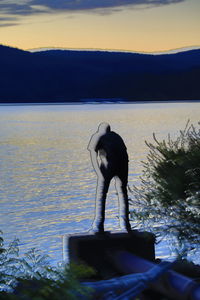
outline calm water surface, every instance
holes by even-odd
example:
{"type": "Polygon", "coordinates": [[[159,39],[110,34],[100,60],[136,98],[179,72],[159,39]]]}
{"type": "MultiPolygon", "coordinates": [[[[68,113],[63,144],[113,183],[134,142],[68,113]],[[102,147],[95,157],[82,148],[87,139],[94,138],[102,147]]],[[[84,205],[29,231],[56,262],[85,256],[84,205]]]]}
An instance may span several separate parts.
{"type": "MultiPolygon", "coordinates": [[[[127,146],[130,160],[129,185],[138,184],[138,178],[141,173],[141,160],[144,160],[148,150],[145,144],[145,140],[152,141],[152,133],[155,132],[158,138],[166,138],[169,131],[173,137],[179,130],[184,128],[188,118],[196,126],[200,118],[200,103],[196,103],[148,103],[142,104],[56,105],[0,106],[0,205],[0,229],[4,232],[4,236],[7,242],[11,241],[15,237],[19,237],[22,252],[34,247],[40,248],[51,257],[52,262],[56,263],[62,260],[62,239],[65,234],[84,232],[90,228],[94,214],[96,177],[92,168],[87,147],[90,137],[96,130],[99,123],[103,121],[109,122],[113,130],[118,132],[123,138],[127,146]]],[[[117,214],[118,210],[117,199],[113,185],[111,185],[107,201],[107,209],[105,226],[107,230],[118,230],[117,214]]],[[[171,249],[164,243],[156,247],[157,256],[164,258],[169,258],[171,249]]],[[[196,254],[193,259],[199,261],[196,254]]]]}

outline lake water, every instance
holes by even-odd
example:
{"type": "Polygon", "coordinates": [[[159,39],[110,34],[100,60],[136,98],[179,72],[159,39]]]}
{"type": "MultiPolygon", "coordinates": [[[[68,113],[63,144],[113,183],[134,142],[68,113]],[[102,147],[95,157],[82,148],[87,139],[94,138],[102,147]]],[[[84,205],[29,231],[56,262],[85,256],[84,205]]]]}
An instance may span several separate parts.
{"type": "MultiPolygon", "coordinates": [[[[34,247],[40,248],[46,254],[50,255],[53,264],[62,261],[62,239],[65,234],[84,232],[88,230],[92,222],[94,214],[96,180],[96,176],[91,164],[87,146],[91,136],[96,130],[98,125],[103,121],[109,122],[113,130],[119,133],[123,138],[127,146],[130,161],[129,168],[129,185],[138,184],[138,178],[142,171],[141,162],[145,157],[148,150],[145,144],[145,140],[152,141],[152,133],[155,132],[158,139],[166,138],[168,133],[175,135],[184,128],[188,119],[197,126],[200,119],[200,102],[188,103],[154,103],[132,104],[91,104],[69,105],[18,105],[0,106],[0,202],[0,228],[3,232],[5,240],[10,243],[17,236],[20,240],[20,247],[22,252],[34,247]]],[[[112,184],[108,194],[105,229],[110,230],[118,230],[117,216],[118,210],[117,197],[112,184]]],[[[165,242],[156,247],[156,255],[162,258],[170,258],[170,251],[165,242]]],[[[200,262],[196,254],[193,259],[200,262]]]]}

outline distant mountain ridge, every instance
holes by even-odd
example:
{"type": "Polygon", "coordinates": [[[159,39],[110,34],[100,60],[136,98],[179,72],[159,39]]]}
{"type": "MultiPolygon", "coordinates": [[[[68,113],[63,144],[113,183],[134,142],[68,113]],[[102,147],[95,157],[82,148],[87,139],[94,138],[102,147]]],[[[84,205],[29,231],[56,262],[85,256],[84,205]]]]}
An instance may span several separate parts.
{"type": "Polygon", "coordinates": [[[54,50],[81,51],[88,51],[92,52],[99,51],[106,52],[110,52],[115,53],[113,52],[126,53],[144,54],[151,55],[159,55],[172,54],[194,50],[199,50],[200,48],[200,46],[189,46],[191,47],[186,47],[176,48],[168,50],[158,51],[153,52],[141,51],[122,50],[110,49],[106,49],[88,48],[73,48],[55,47],[47,47],[35,48],[27,49],[27,51],[32,52],[41,52],[50,50],[54,50]]]}
{"type": "Polygon", "coordinates": [[[152,100],[200,100],[200,49],[191,50],[172,54],[164,54],[156,55],[121,52],[66,50],[50,50],[38,52],[31,52],[0,45],[0,103],[25,102],[62,102],[81,101],[82,99],[93,100],[109,99],[110,100],[123,99],[127,101],[152,100]]]}

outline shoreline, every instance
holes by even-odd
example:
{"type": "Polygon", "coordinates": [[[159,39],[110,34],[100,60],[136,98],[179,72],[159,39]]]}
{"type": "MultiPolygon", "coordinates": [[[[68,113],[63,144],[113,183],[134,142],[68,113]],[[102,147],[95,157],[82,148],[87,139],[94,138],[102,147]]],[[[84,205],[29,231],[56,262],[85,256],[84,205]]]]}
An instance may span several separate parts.
{"type": "Polygon", "coordinates": [[[0,103],[0,106],[40,106],[44,105],[48,106],[61,105],[112,105],[110,104],[116,105],[123,104],[121,105],[128,104],[155,104],[160,103],[158,104],[175,103],[175,104],[182,103],[198,103],[200,102],[200,98],[199,100],[152,100],[132,101],[101,101],[103,102],[97,101],[89,101],[65,102],[13,102],[3,103],[5,102],[0,103]]]}

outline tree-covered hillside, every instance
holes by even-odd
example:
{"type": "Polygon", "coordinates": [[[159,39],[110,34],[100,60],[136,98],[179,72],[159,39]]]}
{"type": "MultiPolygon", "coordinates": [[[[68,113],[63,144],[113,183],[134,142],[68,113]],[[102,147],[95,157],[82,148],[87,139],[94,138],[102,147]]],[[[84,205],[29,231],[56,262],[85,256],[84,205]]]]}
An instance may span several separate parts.
{"type": "Polygon", "coordinates": [[[123,99],[128,101],[147,100],[200,100],[200,87],[199,83],[200,73],[200,50],[193,50],[176,54],[154,55],[115,52],[97,51],[52,50],[34,53],[0,45],[0,103],[13,102],[56,102],[79,101],[83,99],[123,99]]]}

